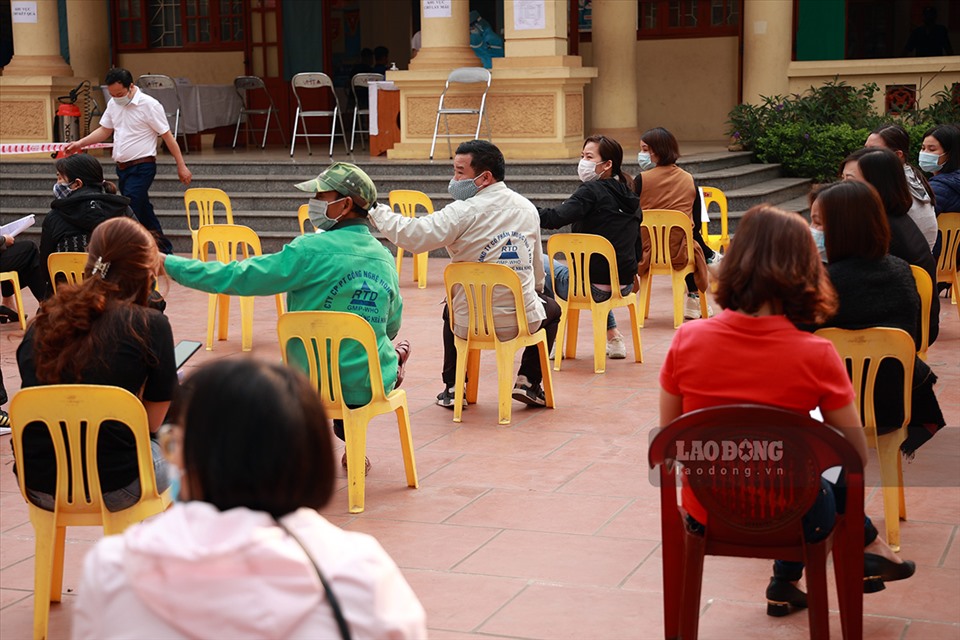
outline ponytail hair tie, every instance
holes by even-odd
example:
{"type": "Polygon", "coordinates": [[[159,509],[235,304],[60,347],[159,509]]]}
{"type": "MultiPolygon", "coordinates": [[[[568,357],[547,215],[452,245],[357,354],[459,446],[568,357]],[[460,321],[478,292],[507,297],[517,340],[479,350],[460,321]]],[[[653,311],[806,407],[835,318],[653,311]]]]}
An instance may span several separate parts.
{"type": "Polygon", "coordinates": [[[102,257],[98,257],[91,271],[91,275],[94,276],[99,273],[102,279],[105,279],[111,263],[108,261],[104,261],[102,257]]]}

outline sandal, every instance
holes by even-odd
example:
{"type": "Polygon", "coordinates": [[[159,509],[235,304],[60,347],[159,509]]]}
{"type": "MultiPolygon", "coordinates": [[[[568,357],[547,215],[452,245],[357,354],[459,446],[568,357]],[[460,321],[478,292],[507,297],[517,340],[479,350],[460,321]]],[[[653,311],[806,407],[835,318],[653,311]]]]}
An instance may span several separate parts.
{"type": "Polygon", "coordinates": [[[394,388],[399,388],[405,376],[405,364],[409,357],[412,349],[409,340],[400,340],[395,346],[398,357],[397,379],[394,388]]]}
{"type": "Polygon", "coordinates": [[[9,322],[19,322],[19,314],[14,310],[4,305],[0,305],[0,324],[5,324],[9,322]]]}

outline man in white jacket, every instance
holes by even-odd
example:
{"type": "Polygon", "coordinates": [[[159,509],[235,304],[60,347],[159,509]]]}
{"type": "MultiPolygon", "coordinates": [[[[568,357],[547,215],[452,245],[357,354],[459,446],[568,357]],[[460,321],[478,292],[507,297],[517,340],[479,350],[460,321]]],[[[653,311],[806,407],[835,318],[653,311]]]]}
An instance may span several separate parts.
{"type": "MultiPolygon", "coordinates": [[[[505,165],[503,155],[495,145],[485,141],[474,140],[458,145],[454,162],[454,176],[447,189],[455,201],[432,215],[418,218],[407,218],[382,205],[370,211],[369,217],[388,240],[407,251],[418,253],[445,247],[453,262],[494,262],[511,267],[520,277],[526,315],[530,331],[545,328],[549,349],[554,344],[561,311],[553,299],[542,295],[544,280],[539,215],[535,206],[504,183],[505,165]]],[[[456,356],[453,333],[465,337],[468,324],[468,311],[464,292],[458,291],[453,300],[454,332],[449,327],[447,305],[443,311],[444,360],[442,374],[444,389],[437,397],[437,405],[453,409],[456,356]]],[[[524,349],[513,394],[513,398],[532,406],[545,407],[540,364],[536,346],[524,349]]],[[[496,331],[502,339],[511,339],[517,332],[515,307],[511,293],[498,288],[494,293],[496,331]]]]}

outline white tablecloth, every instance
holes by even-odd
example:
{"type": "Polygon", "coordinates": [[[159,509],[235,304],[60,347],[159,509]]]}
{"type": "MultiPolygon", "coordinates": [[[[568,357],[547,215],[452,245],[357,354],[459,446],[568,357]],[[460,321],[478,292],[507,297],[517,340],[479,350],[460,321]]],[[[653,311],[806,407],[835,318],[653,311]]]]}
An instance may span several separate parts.
{"type": "Polygon", "coordinates": [[[379,135],[378,120],[378,91],[388,90],[393,91],[397,91],[398,89],[393,81],[375,81],[369,83],[369,135],[374,136],[379,135]]]}
{"type": "MultiPolygon", "coordinates": [[[[181,100],[180,132],[191,134],[222,126],[235,126],[242,102],[233,85],[230,85],[182,85],[178,87],[181,100]]],[[[177,109],[174,89],[151,89],[146,92],[160,101],[168,113],[173,113],[177,109]]],[[[106,87],[101,86],[106,101],[112,99],[106,87]]],[[[172,116],[170,120],[171,132],[174,124],[172,116]]]]}

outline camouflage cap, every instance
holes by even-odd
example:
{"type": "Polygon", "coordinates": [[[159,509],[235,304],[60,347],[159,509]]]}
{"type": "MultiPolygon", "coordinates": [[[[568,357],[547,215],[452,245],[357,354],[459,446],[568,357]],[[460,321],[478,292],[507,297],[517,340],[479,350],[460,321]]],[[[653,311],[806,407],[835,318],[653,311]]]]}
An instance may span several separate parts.
{"type": "Polygon", "coordinates": [[[315,178],[295,185],[297,189],[307,192],[317,193],[325,191],[335,191],[345,196],[350,196],[359,207],[368,210],[375,204],[377,196],[376,188],[372,180],[364,171],[354,164],[343,162],[336,162],[328,167],[315,178]]]}

